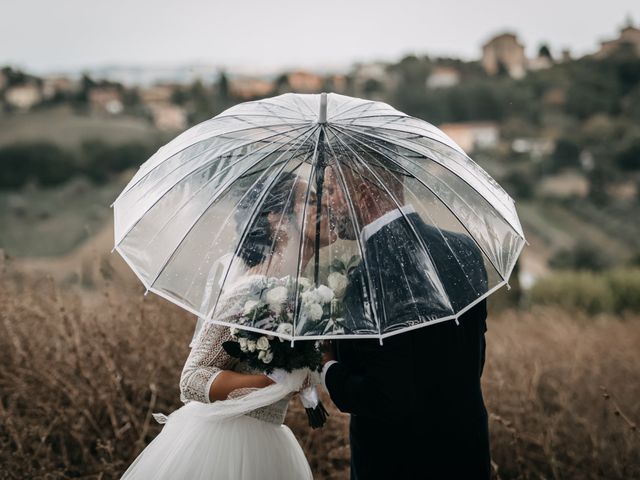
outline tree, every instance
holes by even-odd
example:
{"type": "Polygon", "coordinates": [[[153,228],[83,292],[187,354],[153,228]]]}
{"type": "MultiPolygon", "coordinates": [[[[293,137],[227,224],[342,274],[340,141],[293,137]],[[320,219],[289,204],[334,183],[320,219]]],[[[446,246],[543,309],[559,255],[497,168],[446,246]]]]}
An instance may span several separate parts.
{"type": "Polygon", "coordinates": [[[552,156],[554,167],[560,169],[568,167],[575,167],[579,166],[580,148],[576,142],[568,138],[560,138],[556,143],[552,156]]]}
{"type": "Polygon", "coordinates": [[[229,98],[229,87],[227,75],[224,71],[220,71],[218,81],[217,89],[218,95],[220,99],[223,103],[227,102],[229,98]]]}
{"type": "Polygon", "coordinates": [[[553,61],[553,58],[549,48],[547,44],[542,44],[539,49],[538,54],[539,57],[545,57],[552,61],[553,61]]]}
{"type": "Polygon", "coordinates": [[[640,136],[637,136],[625,141],[619,150],[615,153],[614,160],[620,169],[629,171],[634,170],[640,170],[640,136]]]}

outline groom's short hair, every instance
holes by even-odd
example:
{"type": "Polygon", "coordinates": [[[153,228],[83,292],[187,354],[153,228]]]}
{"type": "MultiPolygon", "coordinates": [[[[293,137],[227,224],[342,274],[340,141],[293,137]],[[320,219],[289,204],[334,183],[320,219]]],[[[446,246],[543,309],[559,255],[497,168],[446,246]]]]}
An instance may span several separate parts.
{"type": "Polygon", "coordinates": [[[350,141],[343,141],[339,148],[334,149],[334,160],[340,163],[341,170],[352,170],[351,178],[361,178],[370,185],[382,190],[389,190],[398,201],[404,202],[404,178],[411,175],[395,160],[399,153],[397,147],[387,142],[380,142],[374,139],[366,143],[354,139],[350,141]],[[358,167],[358,163],[366,163],[363,165],[358,167]]]}

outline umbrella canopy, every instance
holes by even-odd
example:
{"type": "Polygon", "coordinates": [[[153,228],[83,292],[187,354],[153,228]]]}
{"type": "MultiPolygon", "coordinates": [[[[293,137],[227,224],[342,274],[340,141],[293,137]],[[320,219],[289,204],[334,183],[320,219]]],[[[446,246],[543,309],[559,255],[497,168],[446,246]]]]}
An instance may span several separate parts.
{"type": "Polygon", "coordinates": [[[386,104],[334,94],[309,95],[289,94],[239,105],[182,133],[146,161],[114,203],[116,249],[148,289],[205,319],[293,339],[383,337],[457,317],[506,283],[525,242],[514,204],[508,194],[453,141],[433,125],[406,115],[386,104]]]}

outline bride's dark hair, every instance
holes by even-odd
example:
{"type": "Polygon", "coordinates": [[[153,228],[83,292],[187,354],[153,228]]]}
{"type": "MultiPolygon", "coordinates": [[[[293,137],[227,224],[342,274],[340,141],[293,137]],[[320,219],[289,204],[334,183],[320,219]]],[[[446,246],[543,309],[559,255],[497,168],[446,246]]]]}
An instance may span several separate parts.
{"type": "MultiPolygon", "coordinates": [[[[288,218],[294,216],[295,200],[295,195],[292,191],[296,184],[297,176],[290,172],[285,172],[279,176],[268,192],[258,214],[254,220],[246,237],[239,251],[238,255],[248,267],[253,267],[263,262],[271,252],[275,233],[272,228],[268,217],[270,212],[288,218]]],[[[271,183],[271,178],[265,178],[251,189],[236,212],[235,217],[238,232],[241,236],[245,220],[252,215],[253,209],[258,202],[266,184],[271,183]]]]}

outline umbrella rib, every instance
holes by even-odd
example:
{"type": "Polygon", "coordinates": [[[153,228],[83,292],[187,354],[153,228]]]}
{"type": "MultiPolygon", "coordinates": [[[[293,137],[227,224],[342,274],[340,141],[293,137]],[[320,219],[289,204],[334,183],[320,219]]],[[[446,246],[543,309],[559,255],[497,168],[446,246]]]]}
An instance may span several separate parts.
{"type": "Polygon", "coordinates": [[[356,241],[364,263],[365,275],[367,282],[367,288],[370,301],[369,303],[371,312],[374,320],[377,323],[379,335],[382,335],[381,324],[375,307],[376,303],[375,298],[377,295],[374,290],[373,283],[370,276],[370,271],[364,247],[359,234],[358,222],[355,208],[350,197],[345,177],[336,154],[330,142],[326,142],[333,154],[338,175],[344,195],[348,205],[352,220],[353,225],[356,232],[356,241]]]}
{"type": "Polygon", "coordinates": [[[332,119],[338,120],[342,120],[339,117],[350,111],[354,110],[360,107],[368,107],[376,102],[372,101],[366,101],[368,102],[358,104],[346,109],[341,112],[336,113],[332,115],[332,119]]]}
{"type": "MultiPolygon", "coordinates": [[[[301,218],[302,224],[298,247],[298,256],[296,268],[295,293],[295,297],[292,335],[295,339],[296,333],[296,323],[299,312],[299,293],[298,289],[299,285],[299,280],[301,273],[303,245],[304,238],[306,231],[306,218],[307,210],[311,189],[311,182],[316,168],[318,157],[318,148],[321,135],[318,135],[314,148],[312,164],[309,175],[307,188],[305,194],[305,201],[303,205],[303,210],[301,218]]],[[[324,128],[322,125],[318,128],[324,128]]]]}
{"type": "MultiPolygon", "coordinates": [[[[466,225],[447,203],[443,200],[441,196],[437,193],[429,186],[419,178],[411,173],[404,167],[392,158],[384,153],[380,152],[386,158],[397,166],[406,171],[432,193],[451,213],[465,229],[481,251],[487,258],[500,277],[505,280],[504,276],[501,271],[494,262],[491,256],[487,253],[482,245],[478,241],[466,225]]],[[[423,169],[416,163],[399,153],[396,153],[410,163],[421,169],[425,173],[441,182],[439,179],[423,169]]],[[[475,211],[465,200],[458,196],[463,203],[476,215],[475,211]]],[[[449,187],[454,194],[456,192],[449,187]]]]}
{"type": "MultiPolygon", "coordinates": [[[[449,147],[454,148],[469,159],[465,152],[440,130],[431,124],[423,120],[413,117],[405,115],[396,115],[386,114],[385,115],[358,117],[352,117],[347,120],[377,118],[392,117],[383,124],[376,124],[374,128],[397,132],[408,133],[414,135],[421,135],[432,139],[449,147]],[[399,125],[403,127],[409,127],[426,132],[420,134],[404,129],[387,127],[390,125],[399,125]],[[405,120],[418,122],[418,125],[406,125],[400,121],[405,120]]],[[[355,125],[361,128],[368,126],[366,123],[353,124],[355,123],[350,121],[350,125],[355,125]]],[[[334,123],[339,124],[344,120],[341,120],[334,123]]]]}
{"type": "MultiPolygon", "coordinates": [[[[435,155],[426,155],[419,151],[420,145],[413,147],[414,143],[411,139],[393,138],[390,140],[384,137],[363,131],[353,127],[345,125],[343,128],[353,130],[363,135],[371,136],[371,137],[386,141],[394,141],[399,145],[437,163],[457,177],[478,193],[481,197],[486,199],[485,195],[482,193],[468,181],[435,157],[435,155]]],[[[478,177],[474,171],[469,169],[466,165],[462,164],[457,160],[451,159],[457,165],[464,170],[469,173],[482,184],[486,184],[487,178],[478,177]]],[[[506,204],[500,196],[494,192],[491,188],[487,188],[488,193],[501,205],[508,210],[512,205],[506,204]]],[[[438,138],[431,137],[424,135],[412,134],[416,136],[421,136],[452,149],[459,153],[461,152],[438,138]]],[[[492,204],[492,207],[511,227],[521,237],[523,236],[515,226],[498,210],[492,204]]],[[[412,133],[401,130],[380,127],[381,130],[387,130],[391,132],[412,133]]],[[[464,154],[467,159],[472,162],[481,169],[483,169],[470,159],[468,155],[464,154]]],[[[510,195],[502,190],[512,202],[510,195]]],[[[488,178],[490,178],[489,174],[485,172],[488,178]]],[[[421,147],[425,149],[430,147],[421,147]]]]}
{"type": "MultiPolygon", "coordinates": [[[[417,240],[430,262],[433,269],[437,274],[437,284],[436,286],[447,302],[447,304],[451,311],[455,313],[447,292],[439,277],[440,273],[436,267],[433,259],[422,238],[415,229],[415,227],[401,208],[401,206],[395,197],[389,190],[377,174],[373,171],[362,157],[336,135],[336,138],[358,159],[360,164],[364,166],[376,179],[393,202],[405,222],[410,229],[413,235],[417,240]]],[[[410,291],[410,286],[405,273],[405,278],[410,291]]]]}
{"type": "MultiPolygon", "coordinates": [[[[235,248],[234,255],[228,265],[224,276],[221,283],[221,287],[216,299],[214,307],[211,311],[211,319],[216,310],[218,303],[229,273],[234,262],[252,226],[259,211],[264,203],[267,195],[271,188],[277,180],[290,160],[291,159],[285,161],[267,187],[261,193],[254,207],[250,217],[235,248]]],[[[305,133],[311,132],[296,148],[293,154],[294,157],[301,147],[311,136],[316,131],[317,127],[314,125],[301,135],[298,138],[302,137],[305,133]]],[[[278,157],[278,160],[283,157],[291,151],[293,144],[291,144],[289,148],[278,157]]],[[[207,320],[209,319],[209,315],[207,313],[207,320]]],[[[299,163],[302,164],[304,160],[299,163]]],[[[266,168],[265,172],[269,170],[266,168]]]]}
{"type": "MultiPolygon", "coordinates": [[[[179,149],[166,158],[155,165],[147,172],[138,179],[132,184],[127,186],[114,201],[115,203],[128,192],[150,174],[158,168],[165,162],[176,155],[182,152],[188,148],[210,139],[213,137],[211,136],[206,137],[196,141],[179,149]]],[[[262,128],[266,129],[278,126],[289,126],[293,124],[290,122],[285,122],[281,123],[264,126],[259,125],[259,124],[245,128],[225,132],[225,134],[244,132],[251,129],[262,128]]],[[[309,122],[301,122],[300,126],[294,129],[301,128],[309,122]]],[[[272,136],[288,132],[284,132],[276,133],[272,136]]],[[[242,146],[249,144],[252,142],[248,142],[242,146]]],[[[268,136],[264,138],[271,138],[268,136]]]]}
{"type": "MultiPolygon", "coordinates": [[[[273,133],[265,137],[251,140],[220,152],[214,158],[220,157],[238,149],[259,141],[263,141],[280,135],[284,135],[296,129],[304,128],[302,125],[282,132],[273,133]]],[[[212,146],[212,147],[197,154],[190,158],[185,162],[179,164],[156,181],[156,184],[159,183],[172,173],[193,160],[202,156],[210,152],[216,148],[216,146],[212,146]]],[[[186,148],[172,155],[161,162],[135,182],[127,192],[123,192],[122,196],[129,192],[138,184],[159,167],[179,153],[180,153],[190,147],[184,147],[186,148]]],[[[182,181],[185,177],[197,172],[202,168],[206,168],[206,164],[198,168],[189,172],[177,181],[182,181]]],[[[238,139],[230,139],[224,144],[227,145],[238,139]]],[[[245,130],[259,129],[259,126],[254,126],[245,130]]],[[[196,145],[201,142],[198,142],[191,145],[192,146],[196,145]]],[[[280,124],[284,126],[288,124],[280,124]]],[[[244,129],[238,131],[245,131],[244,129]]],[[[207,140],[206,138],[201,141],[207,140]]]]}
{"type": "MultiPolygon", "coordinates": [[[[282,108],[294,113],[295,114],[300,114],[301,112],[294,109],[286,105],[275,103],[271,101],[268,101],[271,99],[264,99],[260,100],[255,101],[257,104],[266,105],[270,105],[278,108],[282,108]]],[[[302,118],[304,119],[304,115],[302,118]]]]}
{"type": "MultiPolygon", "coordinates": [[[[229,118],[244,119],[244,117],[260,117],[275,118],[283,120],[287,119],[291,120],[300,121],[305,121],[297,117],[289,117],[283,116],[279,114],[273,113],[269,114],[259,113],[235,113],[227,115],[220,114],[217,118],[222,118],[227,119],[229,118]]],[[[260,126],[259,123],[255,125],[260,126]]],[[[269,124],[264,127],[270,126],[269,124]]],[[[266,110],[270,112],[272,110],[266,110]]]]}
{"type": "MultiPolygon", "coordinates": [[[[174,189],[177,185],[190,176],[196,174],[205,169],[209,168],[210,164],[205,164],[185,174],[151,204],[127,230],[121,237],[118,246],[124,239],[151,209],[167,194],[174,189]]],[[[190,196],[189,201],[198,193],[215,179],[219,177],[238,164],[245,160],[248,156],[267,148],[275,143],[274,140],[254,151],[243,155],[235,161],[215,174],[209,179],[197,190],[190,196]]],[[[284,135],[305,127],[298,127],[293,129],[266,137],[260,140],[266,140],[280,135],[284,135]]],[[[248,142],[224,153],[224,155],[234,150],[252,144],[248,142]]],[[[174,213],[170,219],[185,206],[187,201],[174,213]]]]}
{"type": "Polygon", "coordinates": [[[268,104],[281,108],[287,109],[295,114],[300,113],[295,110],[284,105],[280,105],[272,102],[268,102],[269,98],[266,99],[254,100],[235,105],[222,112],[216,117],[213,118],[232,116],[232,115],[237,115],[232,111],[238,110],[240,106],[248,106],[255,105],[253,106],[268,104]],[[232,113],[226,113],[230,111],[232,113]]]}
{"type": "MultiPolygon", "coordinates": [[[[229,211],[228,215],[225,218],[221,223],[217,233],[214,238],[210,243],[215,244],[222,233],[224,227],[230,219],[235,213],[239,204],[245,199],[250,190],[249,188],[229,211]]],[[[184,297],[187,297],[193,286],[195,282],[195,274],[194,274],[188,288],[185,290],[184,297]]],[[[281,218],[276,229],[275,230],[277,231],[281,224],[284,218],[281,218]]],[[[275,235],[271,247],[272,252],[274,247],[275,241],[275,235]]],[[[270,259],[266,269],[268,271],[269,266],[272,260],[270,259]]],[[[289,193],[288,201],[290,197],[293,193],[294,189],[289,193]]],[[[295,168],[299,168],[300,164],[295,168]]],[[[266,172],[268,169],[263,170],[266,172]]]]}
{"type": "Polygon", "coordinates": [[[409,117],[401,112],[397,111],[396,110],[396,114],[389,112],[382,114],[378,113],[378,114],[374,113],[366,115],[359,115],[351,117],[339,118],[333,123],[340,123],[345,122],[349,120],[364,119],[377,118],[390,117],[394,119],[403,119],[409,117]]]}
{"type": "MultiPolygon", "coordinates": [[[[305,118],[306,118],[299,101],[298,97],[294,95],[292,98],[293,98],[294,102],[299,109],[300,113],[304,119],[305,118]]],[[[303,101],[303,106],[308,109],[312,117],[316,115],[316,112],[313,112],[308,105],[306,105],[303,101]]]]}
{"type": "MultiPolygon", "coordinates": [[[[414,132],[399,128],[391,128],[383,125],[377,126],[368,127],[388,131],[390,136],[396,133],[402,133],[411,135],[414,137],[422,137],[440,144],[445,147],[453,149],[475,165],[489,177],[488,173],[468,156],[455,142],[451,141],[452,145],[448,143],[449,138],[441,132],[431,132],[430,130],[428,135],[414,132]]],[[[450,159],[470,174],[476,179],[483,183],[486,182],[487,179],[477,175],[477,172],[467,168],[467,165],[454,158],[450,159]]],[[[401,142],[406,142],[410,144],[416,145],[412,138],[394,138],[394,140],[401,142]]],[[[509,205],[505,203],[500,196],[490,190],[494,197],[504,206],[508,208],[509,205]]],[[[352,125],[344,125],[345,128],[351,128],[355,130],[363,127],[359,125],[350,124],[352,125]]],[[[412,119],[421,122],[422,120],[411,117],[403,117],[406,119],[412,119]]],[[[417,144],[416,148],[431,148],[417,144]]],[[[442,165],[456,175],[449,167],[442,165]]],[[[396,122],[386,122],[386,125],[392,124],[396,122]]],[[[442,164],[438,159],[432,159],[435,161],[442,164]]],[[[502,189],[501,190],[510,198],[508,194],[502,189]]],[[[374,137],[384,139],[378,135],[374,137]]],[[[362,135],[368,133],[361,131],[362,135]]],[[[409,147],[404,147],[409,149],[416,150],[409,147]]],[[[466,179],[462,179],[467,183],[466,179]]],[[[477,189],[471,185],[473,189],[477,189]]]]}
{"type": "MultiPolygon", "coordinates": [[[[519,233],[519,232],[505,216],[488,201],[486,197],[465,179],[432,156],[428,156],[416,149],[406,145],[404,141],[398,139],[394,139],[398,145],[422,156],[438,164],[447,170],[466,184],[478,194],[509,226],[518,236],[524,239],[523,235],[519,233]]],[[[391,143],[392,141],[374,134],[368,132],[364,132],[356,128],[348,126],[339,126],[334,125],[334,127],[353,131],[358,134],[391,143]]],[[[506,207],[500,199],[496,197],[496,200],[506,207]]],[[[424,171],[423,167],[417,164],[416,165],[417,167],[424,171]]],[[[406,159],[412,163],[409,159],[406,159]]]]}
{"type": "Polygon", "coordinates": [[[354,97],[345,97],[350,99],[342,105],[343,109],[335,112],[331,117],[336,118],[343,114],[356,108],[359,106],[367,104],[370,100],[365,100],[354,97]],[[355,103],[355,105],[348,106],[349,103],[355,103]]]}
{"type": "MultiPolygon", "coordinates": [[[[473,169],[469,169],[467,165],[454,157],[450,158],[454,163],[467,172],[484,185],[490,175],[475,162],[454,142],[449,143],[448,138],[441,132],[431,131],[427,130],[428,133],[418,133],[399,128],[390,128],[389,125],[393,124],[402,125],[392,121],[388,121],[383,125],[368,126],[377,130],[383,130],[388,131],[391,136],[398,133],[408,134],[414,137],[422,137],[451,149],[463,156],[481,170],[487,176],[483,176],[473,169]]],[[[503,200],[503,198],[491,189],[487,189],[499,203],[508,209],[510,205],[503,200]]],[[[406,138],[393,138],[397,141],[406,142],[411,144],[415,144],[414,139],[408,137],[406,138]]],[[[352,127],[364,128],[362,125],[353,124],[345,125],[345,128],[352,127]]],[[[418,144],[416,148],[425,148],[430,149],[432,148],[418,144]]],[[[500,187],[500,190],[513,202],[507,193],[500,187]]],[[[416,120],[421,121],[412,117],[402,117],[416,120]]],[[[453,170],[445,166],[449,170],[456,174],[453,170]]],[[[443,163],[434,159],[437,163],[443,163]]]]}
{"type": "MultiPolygon", "coordinates": [[[[151,288],[162,273],[177,251],[193,229],[208,210],[213,203],[220,195],[220,193],[211,199],[201,213],[198,215],[182,238],[167,258],[150,284],[151,288]]],[[[224,188],[228,187],[232,183],[236,181],[238,177],[236,178],[226,184],[224,188]]],[[[300,138],[311,129],[307,129],[306,131],[299,135],[296,139],[300,138]]],[[[254,165],[250,165],[242,174],[251,169],[254,165]]],[[[288,150],[279,157],[280,158],[290,150],[288,150]]],[[[287,165],[285,161],[283,165],[287,165]]]]}
{"type": "MultiPolygon", "coordinates": [[[[374,144],[368,144],[364,142],[358,138],[353,136],[346,132],[342,132],[350,138],[362,145],[366,147],[370,148],[384,157],[391,161],[391,160],[385,153],[378,150],[374,144]]],[[[456,259],[457,263],[461,265],[463,264],[458,257],[454,249],[449,246],[449,242],[442,232],[440,228],[436,227],[440,235],[452,254],[456,259]]],[[[465,275],[465,278],[470,287],[474,292],[478,293],[475,287],[465,275]]],[[[419,200],[418,196],[412,190],[405,186],[410,194],[417,200],[419,200]]],[[[429,218],[434,226],[437,224],[427,210],[426,213],[429,218]]],[[[464,224],[455,216],[457,222],[461,224],[463,228],[465,228],[464,224]]],[[[482,253],[489,261],[491,264],[491,259],[481,250],[482,253]]],[[[437,199],[442,203],[444,203],[440,198],[436,196],[437,199]]],[[[431,193],[435,195],[432,190],[427,188],[431,193]]],[[[472,237],[473,242],[477,244],[476,240],[472,237]]],[[[404,168],[400,166],[405,172],[409,173],[404,168]]],[[[422,182],[419,183],[426,188],[422,182]]],[[[495,269],[495,267],[492,262],[492,267],[495,269]]],[[[394,172],[394,177],[397,178],[395,174],[394,172]]],[[[453,214],[445,205],[446,208],[453,214]]],[[[398,164],[394,162],[395,166],[398,164]]],[[[499,271],[495,270],[499,274],[499,271]]]]}

